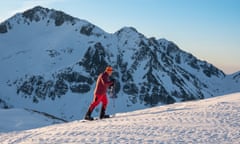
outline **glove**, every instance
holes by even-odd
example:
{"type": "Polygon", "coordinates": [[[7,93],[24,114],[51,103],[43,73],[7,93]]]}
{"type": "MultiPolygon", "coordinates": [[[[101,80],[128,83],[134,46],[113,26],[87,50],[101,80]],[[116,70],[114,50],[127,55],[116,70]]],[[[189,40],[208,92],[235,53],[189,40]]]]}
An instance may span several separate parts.
{"type": "Polygon", "coordinates": [[[111,79],[112,85],[111,83],[110,87],[114,86],[115,82],[115,79],[111,79]]]}

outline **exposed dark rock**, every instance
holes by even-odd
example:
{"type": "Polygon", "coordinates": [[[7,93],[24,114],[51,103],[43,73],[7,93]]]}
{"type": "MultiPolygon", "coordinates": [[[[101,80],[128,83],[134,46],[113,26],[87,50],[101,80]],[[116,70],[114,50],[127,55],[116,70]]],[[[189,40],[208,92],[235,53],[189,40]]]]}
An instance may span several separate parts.
{"type": "Polygon", "coordinates": [[[90,36],[92,34],[92,30],[96,27],[93,25],[89,24],[85,26],[81,26],[83,27],[81,28],[80,33],[85,35],[90,36]]]}
{"type": "Polygon", "coordinates": [[[4,23],[0,25],[0,33],[7,33],[8,31],[6,24],[4,24],[4,23]]]}
{"type": "Polygon", "coordinates": [[[0,98],[0,108],[7,109],[12,108],[12,106],[11,106],[5,101],[0,98]]]}
{"type": "Polygon", "coordinates": [[[105,70],[106,66],[108,66],[108,63],[106,61],[106,53],[104,48],[100,42],[97,43],[93,46],[95,47],[89,47],[82,60],[78,63],[85,68],[88,73],[95,78],[96,78],[98,74],[99,74],[105,70]]]}
{"type": "Polygon", "coordinates": [[[138,86],[137,88],[136,84],[132,83],[128,83],[123,86],[123,90],[126,94],[133,95],[137,95],[138,93],[138,86]]]}
{"type": "Polygon", "coordinates": [[[63,73],[60,73],[59,76],[60,77],[67,81],[71,83],[73,82],[77,83],[76,82],[78,83],[80,82],[84,83],[85,82],[91,85],[92,83],[93,85],[93,80],[90,78],[82,75],[78,72],[67,72],[63,73]]]}
{"type": "Polygon", "coordinates": [[[62,80],[57,80],[54,86],[55,92],[55,93],[57,96],[61,96],[66,94],[68,90],[68,85],[62,80]]]}
{"type": "Polygon", "coordinates": [[[75,93],[84,93],[89,92],[91,87],[87,84],[77,84],[79,85],[74,85],[70,86],[71,91],[75,93]]]}
{"type": "Polygon", "coordinates": [[[71,22],[73,26],[75,24],[74,19],[72,16],[68,15],[63,12],[59,11],[56,11],[52,13],[50,17],[55,20],[55,24],[56,26],[60,26],[66,21],[71,22]]]}
{"type": "Polygon", "coordinates": [[[32,9],[26,11],[22,14],[23,16],[24,17],[28,19],[32,22],[33,21],[39,22],[41,19],[41,15],[43,18],[46,17],[49,10],[45,8],[39,7],[41,6],[37,6],[32,9]]]}

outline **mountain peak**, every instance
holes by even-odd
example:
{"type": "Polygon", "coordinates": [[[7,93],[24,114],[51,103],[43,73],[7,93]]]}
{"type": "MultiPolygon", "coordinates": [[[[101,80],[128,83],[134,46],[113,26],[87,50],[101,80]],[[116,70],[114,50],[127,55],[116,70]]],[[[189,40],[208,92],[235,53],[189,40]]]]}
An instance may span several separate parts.
{"type": "Polygon", "coordinates": [[[46,17],[44,16],[48,16],[47,15],[50,10],[46,8],[44,8],[40,6],[37,6],[33,8],[25,11],[22,13],[23,17],[24,17],[30,20],[31,21],[36,21],[36,22],[40,21],[41,18],[39,17],[43,16],[46,17]]]}
{"type": "Polygon", "coordinates": [[[15,23],[18,24],[25,24],[29,25],[33,22],[46,21],[46,23],[50,23],[50,21],[53,21],[55,25],[56,26],[60,26],[64,23],[67,22],[71,24],[72,25],[74,25],[78,19],[71,16],[61,11],[56,10],[52,9],[45,8],[40,6],[37,6],[33,8],[25,11],[23,13],[19,13],[17,14],[5,21],[0,24],[0,33],[6,33],[11,29],[14,27],[15,23]]]}
{"type": "Polygon", "coordinates": [[[52,9],[44,8],[40,6],[37,6],[33,8],[24,12],[23,12],[22,16],[30,20],[31,22],[34,21],[38,22],[39,21],[42,19],[46,18],[48,15],[50,19],[54,19],[55,21],[55,25],[58,26],[62,25],[65,21],[69,21],[73,23],[75,18],[61,11],[59,11],[52,9]]]}
{"type": "Polygon", "coordinates": [[[115,33],[119,36],[120,35],[134,35],[137,36],[135,35],[144,36],[142,34],[137,31],[134,27],[124,27],[122,28],[115,33]]]}
{"type": "MultiPolygon", "coordinates": [[[[26,12],[31,11],[35,12],[40,11],[44,12],[42,11],[49,11],[49,9],[47,8],[45,8],[41,6],[36,6],[32,8],[25,11],[26,12]]],[[[23,13],[24,13],[24,12],[23,11],[23,13]]]]}
{"type": "Polygon", "coordinates": [[[130,32],[134,32],[138,33],[138,31],[133,27],[128,27],[126,26],[122,28],[118,31],[120,32],[125,31],[130,32]]]}

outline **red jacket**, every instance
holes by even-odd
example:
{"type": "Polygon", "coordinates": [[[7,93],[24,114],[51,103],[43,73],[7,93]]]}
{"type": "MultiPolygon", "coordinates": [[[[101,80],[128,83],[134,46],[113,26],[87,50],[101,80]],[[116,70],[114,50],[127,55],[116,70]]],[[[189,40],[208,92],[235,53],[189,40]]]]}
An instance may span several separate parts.
{"type": "Polygon", "coordinates": [[[113,82],[109,80],[109,76],[107,72],[102,72],[104,73],[101,73],[98,77],[94,93],[96,95],[106,95],[107,89],[112,83],[113,85],[113,82]]]}

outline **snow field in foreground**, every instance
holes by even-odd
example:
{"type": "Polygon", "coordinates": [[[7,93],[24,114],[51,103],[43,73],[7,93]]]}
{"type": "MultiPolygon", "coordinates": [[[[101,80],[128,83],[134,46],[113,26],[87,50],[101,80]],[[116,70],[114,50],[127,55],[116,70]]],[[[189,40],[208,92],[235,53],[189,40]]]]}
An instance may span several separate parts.
{"type": "Polygon", "coordinates": [[[125,113],[116,114],[116,117],[108,119],[83,122],[79,120],[67,123],[57,124],[40,128],[23,131],[4,133],[0,133],[0,140],[2,144],[43,144],[66,143],[76,144],[83,143],[153,143],[179,143],[177,144],[194,143],[211,144],[215,143],[228,144],[236,144],[240,142],[240,133],[239,129],[240,123],[240,93],[228,95],[203,100],[181,103],[157,107],[125,113]]]}

